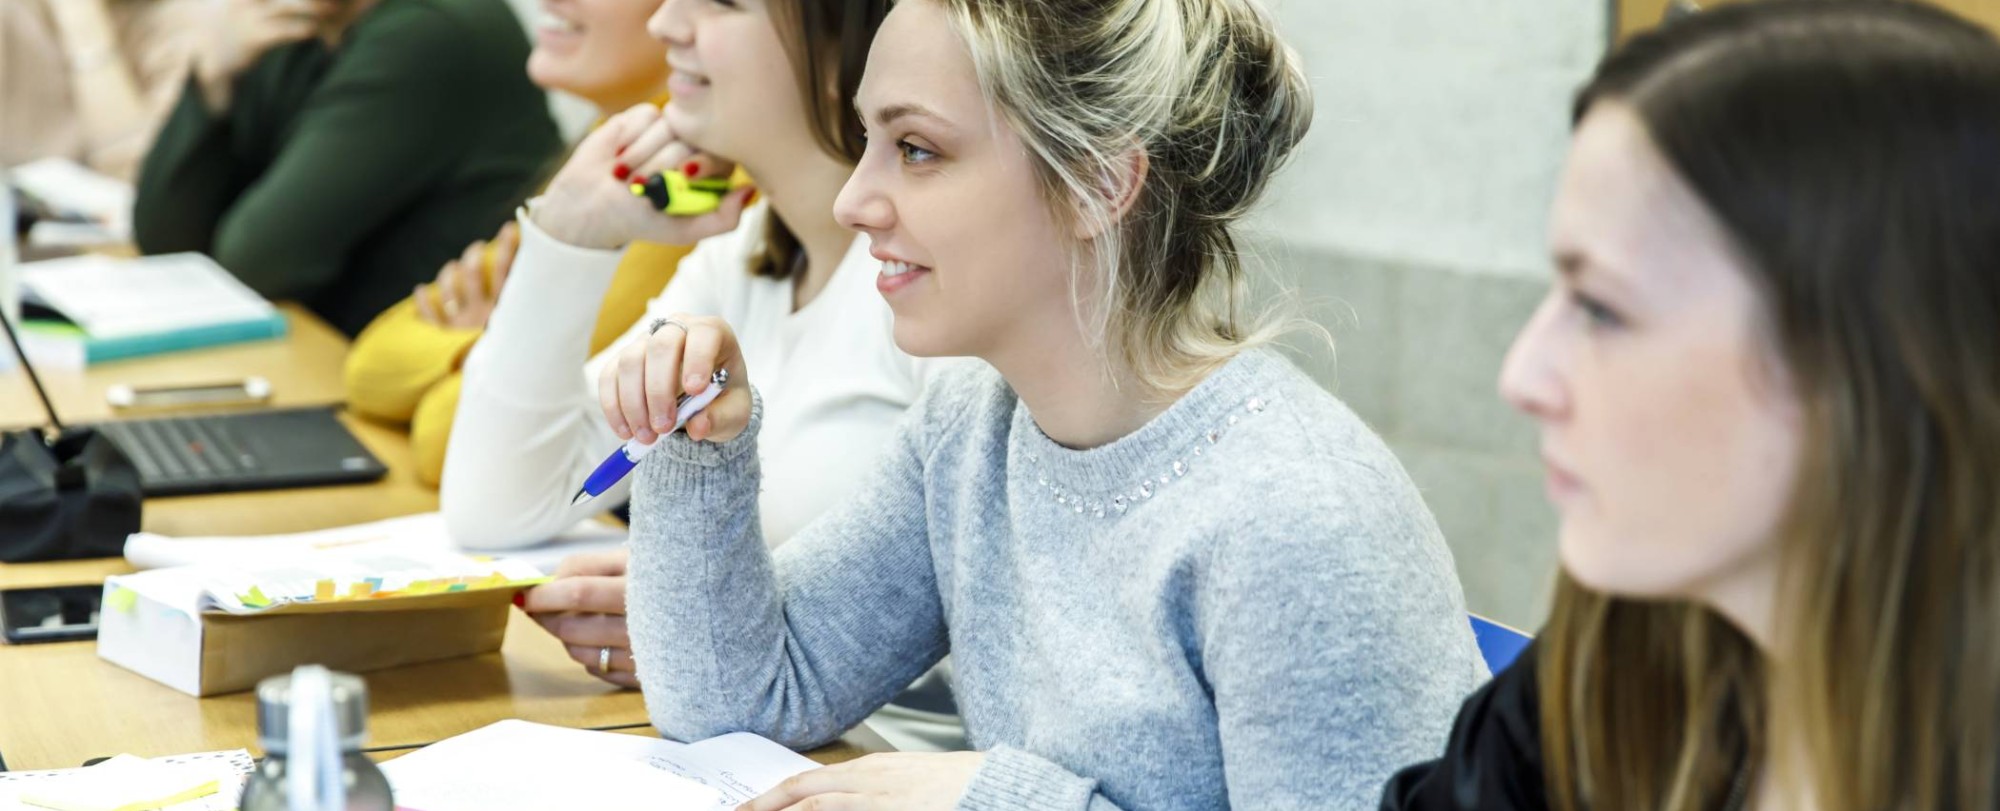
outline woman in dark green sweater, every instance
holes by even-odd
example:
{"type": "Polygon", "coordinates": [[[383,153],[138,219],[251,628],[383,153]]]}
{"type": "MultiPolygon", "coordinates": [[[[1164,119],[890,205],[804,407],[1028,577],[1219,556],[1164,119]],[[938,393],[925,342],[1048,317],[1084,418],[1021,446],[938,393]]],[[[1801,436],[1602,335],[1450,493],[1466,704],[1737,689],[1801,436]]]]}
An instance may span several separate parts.
{"type": "Polygon", "coordinates": [[[502,0],[225,0],[204,40],[184,91],[141,169],[134,220],[135,236],[143,252],[203,251],[268,298],[298,300],[349,336],[434,273],[438,266],[506,220],[562,146],[542,93],[521,69],[530,51],[522,26],[502,0]]]}

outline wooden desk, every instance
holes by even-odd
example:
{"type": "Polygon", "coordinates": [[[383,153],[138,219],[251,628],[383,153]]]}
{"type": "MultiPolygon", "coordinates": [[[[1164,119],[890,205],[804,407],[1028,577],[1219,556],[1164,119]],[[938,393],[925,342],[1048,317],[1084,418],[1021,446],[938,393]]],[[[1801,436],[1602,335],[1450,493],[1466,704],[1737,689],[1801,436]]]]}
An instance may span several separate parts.
{"type": "MultiPolygon", "coordinates": [[[[91,641],[0,648],[0,753],[13,770],[80,766],[86,759],[126,752],[146,756],[240,748],[256,750],[254,694],[250,691],[198,700],[97,658],[91,641]]],[[[370,690],[370,748],[409,749],[513,717],[578,729],[647,725],[642,695],[592,679],[564,654],[561,645],[516,611],[501,653],[396,668],[364,674],[370,690]]],[[[889,747],[864,726],[839,743],[808,754],[823,764],[843,761],[889,747]]]]}
{"type": "MultiPolygon", "coordinates": [[[[94,642],[0,646],[0,755],[12,769],[77,767],[88,758],[127,752],[144,756],[238,748],[255,750],[255,696],[248,692],[205,699],[193,698],[96,658],[94,642]]],[[[582,728],[643,726],[647,723],[642,697],[593,679],[571,660],[557,642],[516,611],[500,653],[371,672],[370,747],[416,747],[509,718],[582,728]]],[[[148,500],[144,508],[144,528],[172,535],[249,535],[304,531],[437,510],[437,494],[414,481],[408,439],[400,430],[345,415],[341,418],[392,471],[383,481],[366,485],[148,500]]],[[[103,392],[112,383],[164,384],[263,376],[273,383],[275,405],[311,405],[341,402],[345,338],[306,312],[287,305],[291,331],[287,339],[93,367],[86,372],[45,374],[43,382],[63,419],[84,423],[112,416],[103,392]]],[[[0,566],[0,588],[101,582],[108,575],[132,571],[122,559],[0,566]]],[[[0,372],[0,425],[40,423],[41,408],[24,374],[0,372]]],[[[834,745],[809,754],[827,764],[890,748],[864,727],[834,745]]]]}

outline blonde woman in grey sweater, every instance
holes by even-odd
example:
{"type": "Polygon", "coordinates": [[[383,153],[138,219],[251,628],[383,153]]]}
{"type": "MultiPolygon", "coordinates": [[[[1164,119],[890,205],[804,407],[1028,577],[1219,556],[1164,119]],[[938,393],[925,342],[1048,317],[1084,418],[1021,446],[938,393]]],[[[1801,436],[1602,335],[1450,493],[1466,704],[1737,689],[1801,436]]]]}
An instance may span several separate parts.
{"type": "Polygon", "coordinates": [[[904,0],[880,28],[857,100],[870,142],[833,215],[871,240],[899,346],[914,355],[979,357],[937,379],[908,415],[871,480],[774,554],[765,550],[757,510],[762,403],[727,322],[694,314],[672,318],[603,373],[599,397],[616,433],[673,425],[675,396],[705,390],[714,370],[730,373],[724,393],[641,464],[635,489],[629,609],[635,655],[654,724],[674,738],[748,729],[802,747],[836,738],[949,652],[973,753],[881,755],[804,774],[748,805],[752,809],[1084,809],[1355,808],[1373,804],[1390,770],[1440,747],[1456,703],[1484,677],[1447,548],[1417,492],[1391,453],[1349,410],[1264,345],[1275,330],[1237,317],[1244,271],[1230,230],[1305,132],[1312,102],[1296,62],[1254,0],[904,0]]]}

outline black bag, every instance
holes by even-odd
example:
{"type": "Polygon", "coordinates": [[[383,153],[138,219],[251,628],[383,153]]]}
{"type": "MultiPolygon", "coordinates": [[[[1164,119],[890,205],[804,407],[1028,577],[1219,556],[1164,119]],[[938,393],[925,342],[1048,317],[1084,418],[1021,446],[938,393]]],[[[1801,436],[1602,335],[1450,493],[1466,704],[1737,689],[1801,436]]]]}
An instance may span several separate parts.
{"type": "Polygon", "coordinates": [[[0,434],[0,562],[19,563],[121,555],[126,537],[139,530],[141,522],[140,476],[130,459],[107,438],[88,428],[64,429],[40,381],[22,351],[11,322],[1,315],[0,322],[19,362],[32,381],[54,430],[45,436],[41,429],[27,429],[0,434]]]}
{"type": "Polygon", "coordinates": [[[122,451],[107,438],[87,428],[65,430],[52,442],[45,442],[39,429],[19,430],[0,435],[0,562],[11,563],[120,556],[127,536],[141,529],[141,503],[140,474],[122,451]]]}

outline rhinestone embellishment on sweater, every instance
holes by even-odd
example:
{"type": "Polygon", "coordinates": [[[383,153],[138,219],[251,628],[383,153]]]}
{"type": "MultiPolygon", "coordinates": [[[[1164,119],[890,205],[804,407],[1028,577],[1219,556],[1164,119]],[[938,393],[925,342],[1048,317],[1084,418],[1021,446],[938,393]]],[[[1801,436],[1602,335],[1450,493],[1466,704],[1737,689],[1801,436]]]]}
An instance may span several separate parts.
{"type": "MultiPolygon", "coordinates": [[[[1241,422],[1242,414],[1230,413],[1222,426],[1209,430],[1198,436],[1187,456],[1173,461],[1166,472],[1156,477],[1143,477],[1134,484],[1119,491],[1105,500],[1090,499],[1050,477],[1041,467],[1039,455],[1027,454],[1027,460],[1034,469],[1037,487],[1049,492],[1056,504],[1078,515],[1088,514],[1096,518],[1116,517],[1125,513],[1137,503],[1148,500],[1175,481],[1187,475],[1191,467],[1190,460],[1203,455],[1205,447],[1219,443],[1225,433],[1241,422]]],[[[1252,397],[1243,404],[1242,412],[1251,415],[1262,414],[1267,403],[1261,398],[1252,397]]]]}

